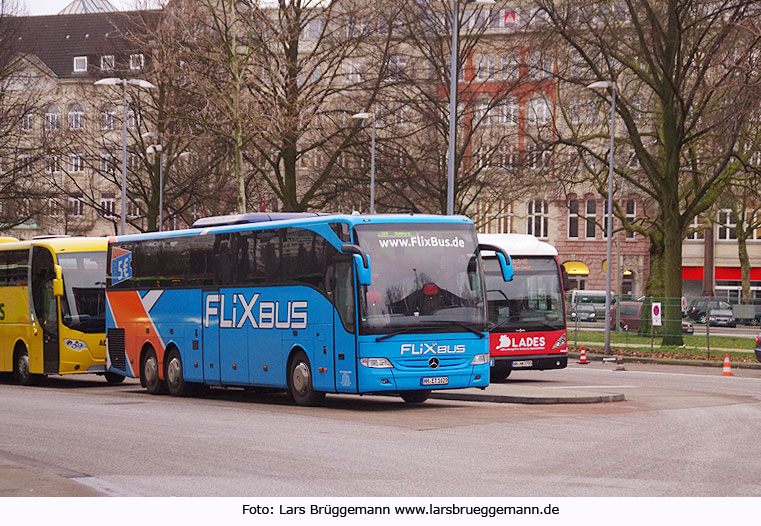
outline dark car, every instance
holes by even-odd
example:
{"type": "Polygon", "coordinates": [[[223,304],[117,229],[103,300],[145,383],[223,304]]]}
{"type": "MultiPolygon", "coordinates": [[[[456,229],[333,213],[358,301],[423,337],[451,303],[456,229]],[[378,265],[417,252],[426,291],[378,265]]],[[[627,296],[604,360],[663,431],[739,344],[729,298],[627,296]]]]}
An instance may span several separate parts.
{"type": "Polygon", "coordinates": [[[597,314],[594,306],[590,303],[581,303],[576,305],[571,309],[570,316],[571,320],[576,321],[578,317],[578,321],[586,321],[593,322],[597,320],[597,314]]]}
{"type": "Polygon", "coordinates": [[[761,362],[761,335],[760,333],[757,337],[756,341],[755,350],[755,354],[758,361],[761,362]]]}
{"type": "Polygon", "coordinates": [[[708,304],[708,300],[704,299],[697,299],[692,301],[687,313],[690,318],[701,323],[709,322],[711,326],[719,326],[736,327],[736,322],[731,307],[727,302],[715,300],[710,300],[710,304],[708,304]],[[710,305],[710,314],[707,314],[706,310],[707,304],[710,305]]]}
{"type": "MultiPolygon", "coordinates": [[[[615,326],[617,311],[620,307],[620,314],[618,317],[621,329],[628,331],[636,331],[640,326],[643,302],[639,301],[622,301],[612,308],[611,313],[611,326],[615,326]]],[[[686,334],[694,334],[694,328],[692,324],[682,319],[682,332],[686,334]]]]}

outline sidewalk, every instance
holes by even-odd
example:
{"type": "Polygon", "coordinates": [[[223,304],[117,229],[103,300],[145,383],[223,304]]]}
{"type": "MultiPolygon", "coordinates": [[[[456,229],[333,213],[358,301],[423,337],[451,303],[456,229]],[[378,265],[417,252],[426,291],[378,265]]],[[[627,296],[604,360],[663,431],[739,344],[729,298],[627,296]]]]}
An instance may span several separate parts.
{"type": "Polygon", "coordinates": [[[472,388],[447,391],[434,391],[430,398],[452,400],[503,403],[530,404],[580,404],[625,401],[624,394],[616,393],[614,388],[602,392],[598,390],[592,391],[586,391],[582,389],[548,389],[544,387],[538,387],[518,384],[509,381],[502,383],[492,383],[485,389],[472,388]]]}
{"type": "Polygon", "coordinates": [[[0,453],[0,497],[83,497],[104,496],[103,493],[78,482],[73,477],[49,471],[40,467],[17,462],[6,457],[0,453]]]}

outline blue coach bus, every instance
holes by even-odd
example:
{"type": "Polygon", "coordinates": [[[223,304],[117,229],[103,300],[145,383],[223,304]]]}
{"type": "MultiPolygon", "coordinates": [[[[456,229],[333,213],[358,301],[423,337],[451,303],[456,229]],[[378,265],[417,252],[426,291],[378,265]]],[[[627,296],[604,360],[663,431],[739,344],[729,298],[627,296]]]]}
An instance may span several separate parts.
{"type": "Polygon", "coordinates": [[[489,355],[484,277],[478,249],[498,250],[505,280],[513,279],[509,256],[496,247],[478,244],[472,221],[461,216],[388,215],[245,214],[198,220],[191,230],[119,236],[109,239],[107,289],[107,355],[109,371],[139,379],[148,392],[184,395],[196,385],[258,387],[284,389],[298,405],[320,404],[326,393],[397,393],[408,403],[426,401],[432,389],[487,387],[489,380],[489,355]]]}

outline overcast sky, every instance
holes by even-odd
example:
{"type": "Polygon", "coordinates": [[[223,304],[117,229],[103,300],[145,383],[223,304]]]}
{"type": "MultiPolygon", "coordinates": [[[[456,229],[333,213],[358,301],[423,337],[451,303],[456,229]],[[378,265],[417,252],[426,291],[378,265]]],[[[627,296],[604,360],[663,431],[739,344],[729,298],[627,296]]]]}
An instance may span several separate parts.
{"type": "MultiPolygon", "coordinates": [[[[52,15],[57,14],[73,0],[21,0],[21,4],[25,4],[29,15],[52,15]]],[[[118,9],[128,9],[135,6],[136,4],[135,0],[108,0],[118,9]]]]}

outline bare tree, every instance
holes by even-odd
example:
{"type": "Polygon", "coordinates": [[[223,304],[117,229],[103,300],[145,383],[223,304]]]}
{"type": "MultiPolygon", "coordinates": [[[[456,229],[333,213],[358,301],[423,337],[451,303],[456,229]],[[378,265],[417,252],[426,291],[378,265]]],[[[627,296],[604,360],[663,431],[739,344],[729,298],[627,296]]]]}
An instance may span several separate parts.
{"type": "MultiPolygon", "coordinates": [[[[557,46],[568,56],[568,67],[559,73],[561,97],[570,108],[573,100],[591,101],[592,114],[610,104],[610,93],[603,90],[593,93],[584,87],[592,81],[614,81],[617,89],[617,149],[630,150],[638,170],[629,170],[616,163],[616,178],[657,204],[657,213],[647,221],[631,224],[615,200],[613,210],[626,229],[643,233],[650,241],[651,268],[646,290],[649,296],[681,297],[681,246],[693,217],[709,209],[752,153],[738,148],[743,127],[758,104],[758,53],[761,43],[754,29],[759,12],[759,3],[748,0],[725,0],[717,3],[698,0],[628,0],[622,3],[542,0],[538,3],[555,33],[557,46]]],[[[568,126],[560,131],[559,145],[569,146],[587,167],[607,165],[606,119],[591,127],[568,126]]],[[[678,305],[668,301],[665,310],[664,344],[681,344],[678,305]]],[[[603,171],[592,169],[567,174],[576,183],[588,183],[602,190],[603,171]]]]}

